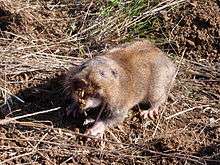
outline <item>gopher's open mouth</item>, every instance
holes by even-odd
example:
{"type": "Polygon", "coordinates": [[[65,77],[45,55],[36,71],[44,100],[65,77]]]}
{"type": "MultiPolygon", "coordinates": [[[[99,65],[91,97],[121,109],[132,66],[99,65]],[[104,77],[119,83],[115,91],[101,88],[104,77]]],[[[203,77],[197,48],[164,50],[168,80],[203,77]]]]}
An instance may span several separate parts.
{"type": "Polygon", "coordinates": [[[76,91],[76,93],[78,97],[78,101],[80,109],[84,111],[87,103],[87,99],[90,97],[94,97],[95,93],[95,89],[94,88],[90,86],[91,87],[88,87],[83,89],[81,88],[76,91]]]}

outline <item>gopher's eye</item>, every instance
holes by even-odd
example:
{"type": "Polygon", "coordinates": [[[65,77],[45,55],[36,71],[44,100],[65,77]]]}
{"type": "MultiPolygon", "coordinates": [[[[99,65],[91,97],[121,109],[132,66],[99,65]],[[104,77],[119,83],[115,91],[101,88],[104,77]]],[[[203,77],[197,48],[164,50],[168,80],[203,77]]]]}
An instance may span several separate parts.
{"type": "Polygon", "coordinates": [[[106,76],[105,72],[100,70],[99,73],[101,76],[106,78],[106,76]]]}
{"type": "Polygon", "coordinates": [[[114,70],[111,70],[112,75],[116,78],[117,78],[118,74],[118,72],[114,70]]]}

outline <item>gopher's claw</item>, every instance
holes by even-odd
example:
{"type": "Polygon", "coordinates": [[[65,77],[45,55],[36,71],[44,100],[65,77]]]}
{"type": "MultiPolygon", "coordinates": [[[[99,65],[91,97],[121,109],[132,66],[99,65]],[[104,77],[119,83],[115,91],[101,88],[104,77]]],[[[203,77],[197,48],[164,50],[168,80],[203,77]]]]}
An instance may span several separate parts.
{"type": "Polygon", "coordinates": [[[157,119],[159,114],[158,109],[159,108],[150,108],[149,110],[145,110],[141,112],[141,117],[142,115],[144,119],[147,119],[148,118],[152,120],[157,119]]]}

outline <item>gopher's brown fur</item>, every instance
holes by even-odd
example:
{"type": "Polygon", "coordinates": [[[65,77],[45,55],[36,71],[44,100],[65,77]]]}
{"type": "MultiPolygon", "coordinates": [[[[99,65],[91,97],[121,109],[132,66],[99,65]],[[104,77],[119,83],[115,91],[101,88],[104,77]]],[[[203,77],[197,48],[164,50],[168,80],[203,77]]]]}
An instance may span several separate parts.
{"type": "Polygon", "coordinates": [[[71,69],[67,75],[65,82],[65,86],[69,89],[69,93],[75,101],[81,104],[84,104],[88,98],[96,98],[85,108],[90,108],[90,104],[95,107],[105,102],[107,106],[103,112],[102,116],[99,120],[104,123],[105,126],[111,126],[123,121],[127,114],[128,110],[142,101],[147,101],[151,103],[151,108],[143,113],[145,118],[151,111],[150,117],[157,115],[159,106],[165,102],[169,90],[173,82],[176,72],[176,67],[166,55],[158,48],[144,39],[143,41],[138,41],[128,44],[122,45],[122,46],[111,50],[105,53],[104,55],[95,57],[87,61],[78,67],[71,69]],[[81,90],[81,94],[77,92],[81,90]]]}

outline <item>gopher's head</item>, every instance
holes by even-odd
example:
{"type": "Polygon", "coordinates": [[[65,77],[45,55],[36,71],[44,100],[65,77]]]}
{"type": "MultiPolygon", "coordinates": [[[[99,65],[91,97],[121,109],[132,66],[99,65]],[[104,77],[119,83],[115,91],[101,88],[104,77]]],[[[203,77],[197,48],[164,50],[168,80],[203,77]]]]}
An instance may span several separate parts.
{"type": "Polygon", "coordinates": [[[117,69],[113,64],[111,64],[109,60],[97,58],[88,61],[70,71],[67,75],[65,82],[66,91],[71,98],[72,98],[74,102],[78,103],[81,109],[83,110],[91,108],[94,108],[100,105],[103,101],[107,101],[107,102],[114,98],[119,91],[120,87],[118,70],[117,69]],[[108,100],[104,99],[108,98],[108,100]]]}

